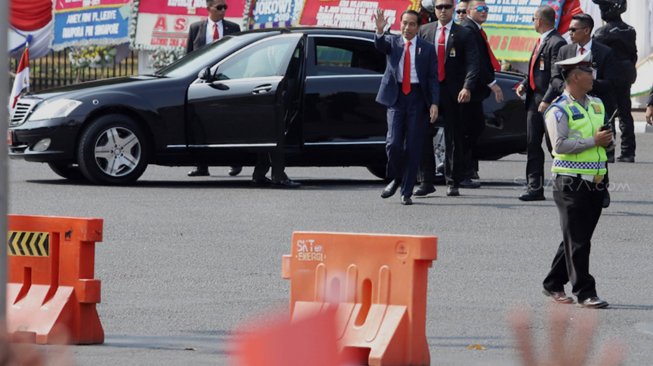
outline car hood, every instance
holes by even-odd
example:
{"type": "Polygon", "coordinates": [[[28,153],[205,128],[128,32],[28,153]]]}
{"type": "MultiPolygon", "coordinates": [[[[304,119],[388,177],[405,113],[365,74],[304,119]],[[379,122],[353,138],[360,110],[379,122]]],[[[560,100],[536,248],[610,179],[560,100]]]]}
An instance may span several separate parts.
{"type": "Polygon", "coordinates": [[[154,75],[138,75],[136,76],[109,78],[66,86],[48,89],[32,94],[25,95],[28,97],[43,99],[48,99],[61,96],[66,93],[66,97],[74,99],[83,96],[87,96],[94,93],[118,89],[123,91],[127,89],[133,84],[159,79],[161,78],[154,75]]]}

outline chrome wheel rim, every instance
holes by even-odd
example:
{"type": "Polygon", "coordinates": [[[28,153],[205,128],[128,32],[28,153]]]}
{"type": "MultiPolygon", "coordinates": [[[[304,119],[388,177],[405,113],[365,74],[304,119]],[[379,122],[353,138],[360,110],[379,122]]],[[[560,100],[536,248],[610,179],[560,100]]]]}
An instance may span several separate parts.
{"type": "Polygon", "coordinates": [[[95,143],[94,156],[97,166],[106,174],[113,177],[122,177],[128,175],[136,169],[141,158],[141,144],[138,138],[133,132],[128,129],[120,127],[113,127],[103,132],[98,138],[95,143]]]}

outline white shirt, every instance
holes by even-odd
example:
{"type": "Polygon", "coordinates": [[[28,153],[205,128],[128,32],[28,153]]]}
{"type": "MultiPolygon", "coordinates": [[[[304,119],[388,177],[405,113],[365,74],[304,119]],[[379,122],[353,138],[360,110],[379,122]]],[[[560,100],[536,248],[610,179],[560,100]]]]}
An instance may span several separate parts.
{"type": "Polygon", "coordinates": [[[438,40],[442,31],[442,27],[446,27],[445,34],[445,42],[444,46],[446,50],[450,33],[452,27],[453,21],[453,17],[452,20],[447,24],[443,26],[439,21],[437,25],[434,43],[436,46],[436,54],[439,55],[438,50],[438,40]]]}
{"type": "Polygon", "coordinates": [[[214,42],[213,36],[214,30],[214,24],[217,24],[218,28],[218,32],[220,36],[220,38],[224,37],[223,23],[222,20],[218,21],[219,22],[214,22],[209,18],[207,22],[206,35],[206,44],[210,44],[214,42]]]}
{"type": "MultiPolygon", "coordinates": [[[[419,83],[416,71],[415,65],[415,61],[417,37],[413,37],[409,49],[411,61],[411,70],[410,77],[411,83],[419,83]]],[[[405,45],[408,40],[402,36],[404,43],[404,49],[399,64],[397,79],[400,84],[403,80],[404,59],[405,53],[405,45]]]]}
{"type": "MultiPolygon", "coordinates": [[[[592,40],[590,38],[590,41],[582,47],[584,48],[584,54],[591,51],[592,40]]],[[[580,44],[577,44],[576,51],[576,56],[577,56],[581,55],[580,50],[581,47],[580,44]]]]}

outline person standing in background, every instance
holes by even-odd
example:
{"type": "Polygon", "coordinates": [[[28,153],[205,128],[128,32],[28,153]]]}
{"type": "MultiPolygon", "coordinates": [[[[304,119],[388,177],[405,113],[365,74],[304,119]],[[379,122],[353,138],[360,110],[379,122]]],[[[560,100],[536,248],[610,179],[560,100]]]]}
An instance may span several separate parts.
{"type": "MultiPolygon", "coordinates": [[[[438,21],[420,27],[419,36],[435,45],[438,69],[438,79],[441,89],[439,110],[444,119],[446,144],[445,163],[445,172],[448,196],[458,196],[460,184],[463,178],[465,163],[462,147],[464,143],[464,136],[466,121],[462,119],[462,109],[466,108],[471,98],[471,91],[475,88],[478,81],[479,65],[474,61],[478,59],[478,51],[474,41],[474,34],[467,28],[454,23],[453,19],[454,9],[454,0],[436,0],[435,11],[438,21]]],[[[435,176],[435,161],[433,143],[433,133],[427,133],[421,161],[420,178],[420,185],[414,192],[414,196],[423,196],[435,192],[434,180],[435,176]]]]}
{"type": "MultiPolygon", "coordinates": [[[[186,45],[186,52],[187,54],[195,50],[200,49],[218,40],[227,35],[240,32],[240,26],[237,24],[224,19],[227,8],[226,0],[206,0],[207,8],[209,15],[207,19],[193,23],[190,27],[186,45]]],[[[195,169],[189,172],[188,176],[193,177],[210,175],[207,165],[198,165],[195,169]]],[[[242,166],[232,166],[229,172],[229,176],[237,176],[242,170],[242,166]]]]}
{"type": "MultiPolygon", "coordinates": [[[[468,174],[475,171],[474,164],[476,143],[485,126],[485,117],[482,104],[484,99],[494,92],[497,103],[503,102],[503,93],[495,78],[495,71],[500,71],[500,65],[490,46],[486,34],[481,25],[487,21],[489,8],[483,0],[472,0],[468,2],[467,17],[461,24],[472,31],[474,40],[478,50],[479,76],[475,88],[471,93],[471,99],[468,105],[461,110],[463,120],[467,121],[467,128],[463,145],[465,160],[467,166],[465,170],[468,174]]],[[[480,188],[480,183],[466,177],[460,184],[460,188],[480,188]]]]}
{"type": "Polygon", "coordinates": [[[544,165],[545,155],[542,149],[542,140],[545,134],[545,129],[543,115],[547,107],[555,97],[549,87],[551,79],[552,67],[557,60],[559,49],[567,43],[554,28],[555,24],[555,9],[545,5],[538,8],[533,16],[534,28],[541,35],[534,48],[530,59],[528,76],[519,86],[516,91],[518,96],[526,96],[527,124],[527,163],[526,168],[527,190],[518,198],[523,201],[535,201],[544,200],[544,165]]]}
{"type": "MultiPolygon", "coordinates": [[[[635,157],[636,143],[634,129],[634,122],[631,111],[630,89],[637,77],[636,63],[637,59],[636,32],[634,28],[624,22],[621,18],[621,14],[627,10],[626,0],[592,0],[601,8],[601,18],[607,23],[595,31],[593,39],[611,48],[614,54],[616,66],[619,71],[620,77],[615,80],[613,95],[614,94],[621,133],[621,155],[615,159],[619,162],[635,163],[635,157]]],[[[613,120],[611,126],[614,134],[615,128],[613,120]]]]}
{"type": "Polygon", "coordinates": [[[467,17],[468,0],[460,0],[456,6],[456,11],[455,9],[457,23],[461,24],[463,20],[465,20],[467,17]]]}

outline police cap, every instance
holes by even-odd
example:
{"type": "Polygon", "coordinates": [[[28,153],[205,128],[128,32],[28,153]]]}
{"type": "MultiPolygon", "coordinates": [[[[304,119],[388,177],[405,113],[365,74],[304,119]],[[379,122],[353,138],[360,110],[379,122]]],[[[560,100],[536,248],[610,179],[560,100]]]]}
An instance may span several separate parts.
{"type": "Polygon", "coordinates": [[[571,70],[577,68],[581,68],[585,67],[590,68],[592,63],[591,62],[591,52],[587,52],[582,55],[580,55],[570,58],[556,62],[555,65],[560,67],[564,70],[571,70]]]}

